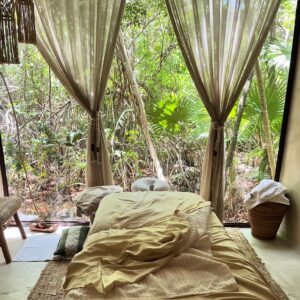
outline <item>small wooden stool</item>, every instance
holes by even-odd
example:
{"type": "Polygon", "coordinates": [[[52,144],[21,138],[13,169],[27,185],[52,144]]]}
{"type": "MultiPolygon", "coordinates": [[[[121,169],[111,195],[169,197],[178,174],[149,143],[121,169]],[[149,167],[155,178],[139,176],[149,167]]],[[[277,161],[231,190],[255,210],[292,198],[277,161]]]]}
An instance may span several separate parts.
{"type": "Polygon", "coordinates": [[[0,197],[0,244],[6,263],[10,263],[11,262],[11,258],[7,243],[5,238],[4,231],[4,230],[9,224],[11,217],[13,217],[19,229],[21,235],[23,239],[26,239],[26,235],[23,227],[20,221],[18,216],[17,211],[21,206],[21,199],[16,197],[0,197]]]}

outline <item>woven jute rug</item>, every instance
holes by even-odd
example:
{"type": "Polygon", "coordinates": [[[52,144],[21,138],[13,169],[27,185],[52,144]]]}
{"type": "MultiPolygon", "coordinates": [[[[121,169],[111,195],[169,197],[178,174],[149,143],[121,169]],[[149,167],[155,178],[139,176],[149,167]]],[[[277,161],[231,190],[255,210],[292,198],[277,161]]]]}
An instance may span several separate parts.
{"type": "MultiPolygon", "coordinates": [[[[52,261],[47,264],[45,268],[42,272],[40,276],[38,281],[32,290],[28,298],[30,300],[59,300],[63,299],[62,280],[66,273],[69,263],[68,261],[52,261]]],[[[237,244],[241,250],[245,255],[261,274],[265,278],[274,294],[277,295],[280,300],[288,300],[288,298],[277,283],[273,280],[269,273],[262,262],[257,256],[255,252],[241,232],[238,228],[226,228],[230,236],[237,244]]]]}
{"type": "Polygon", "coordinates": [[[68,267],[70,263],[69,261],[50,261],[46,266],[42,272],[36,284],[33,288],[30,294],[27,299],[34,300],[59,300],[63,299],[63,294],[64,294],[62,286],[63,279],[66,274],[68,267]]]}
{"type": "Polygon", "coordinates": [[[252,264],[267,282],[271,289],[274,294],[281,300],[289,300],[289,299],[278,284],[277,283],[277,282],[273,280],[270,274],[261,260],[257,255],[254,250],[251,246],[248,241],[244,236],[239,228],[226,228],[227,231],[231,238],[233,239],[240,249],[245,255],[252,264]]]}

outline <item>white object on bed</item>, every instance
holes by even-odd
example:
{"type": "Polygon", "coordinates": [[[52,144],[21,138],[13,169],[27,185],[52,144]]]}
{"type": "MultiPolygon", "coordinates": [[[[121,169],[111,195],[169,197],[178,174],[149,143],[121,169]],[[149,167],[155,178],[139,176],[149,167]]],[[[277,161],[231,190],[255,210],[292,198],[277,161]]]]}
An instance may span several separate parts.
{"type": "Polygon", "coordinates": [[[131,189],[133,192],[142,191],[168,191],[170,190],[170,186],[169,185],[166,181],[158,179],[159,178],[149,178],[145,177],[147,178],[141,178],[137,180],[132,184],[131,189]]]}
{"type": "Polygon", "coordinates": [[[274,202],[289,205],[289,200],[285,195],[286,191],[287,193],[287,189],[279,182],[274,181],[269,179],[264,179],[254,188],[246,196],[244,203],[247,209],[251,209],[256,206],[265,202],[274,202]]]}

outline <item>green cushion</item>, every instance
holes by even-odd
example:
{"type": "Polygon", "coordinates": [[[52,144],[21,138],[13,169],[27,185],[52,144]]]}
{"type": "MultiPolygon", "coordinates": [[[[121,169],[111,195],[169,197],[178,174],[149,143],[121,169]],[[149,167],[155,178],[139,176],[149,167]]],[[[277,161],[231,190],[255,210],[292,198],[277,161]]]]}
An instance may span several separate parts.
{"type": "Polygon", "coordinates": [[[55,251],[53,259],[64,259],[71,260],[74,255],[82,250],[83,246],[84,243],[90,228],[89,226],[73,226],[62,231],[62,235],[58,244],[56,251],[55,251]]]}

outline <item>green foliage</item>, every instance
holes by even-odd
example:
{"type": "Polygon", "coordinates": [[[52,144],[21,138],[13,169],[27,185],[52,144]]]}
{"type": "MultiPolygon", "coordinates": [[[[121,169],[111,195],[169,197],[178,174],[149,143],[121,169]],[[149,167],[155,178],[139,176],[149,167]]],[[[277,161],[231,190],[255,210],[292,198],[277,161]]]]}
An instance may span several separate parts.
{"type": "MultiPolygon", "coordinates": [[[[254,157],[260,157],[259,164],[258,177],[260,178],[265,174],[267,174],[268,164],[265,151],[259,150],[262,146],[263,127],[263,123],[260,105],[260,99],[255,78],[252,82],[248,96],[240,130],[239,140],[240,144],[246,143],[251,145],[250,148],[250,154],[255,153],[254,157]]],[[[286,85],[286,81],[275,73],[273,73],[268,69],[264,73],[270,75],[264,79],[264,91],[266,99],[269,119],[274,146],[275,151],[277,151],[279,142],[280,132],[285,101],[286,85]]]]}
{"type": "MultiPolygon", "coordinates": [[[[21,46],[20,51],[21,65],[2,66],[2,70],[5,74],[13,100],[20,131],[20,137],[24,161],[33,184],[39,182],[39,186],[43,189],[54,177],[65,185],[78,181],[78,175],[83,172],[85,163],[85,144],[87,133],[87,117],[76,103],[69,100],[69,96],[51,71],[49,78],[49,68],[37,50],[34,46],[21,46]],[[66,176],[72,172],[72,176],[66,176]]],[[[0,87],[2,91],[1,104],[6,115],[10,116],[9,121],[3,123],[2,129],[6,134],[4,139],[7,169],[9,170],[9,180],[16,189],[24,189],[24,175],[16,140],[15,121],[12,116],[12,111],[2,81],[0,87]],[[22,180],[15,180],[17,176],[22,180]]],[[[1,115],[2,120],[7,119],[2,113],[1,115]]],[[[83,182],[84,178],[79,180],[83,182]]]]}
{"type": "MultiPolygon", "coordinates": [[[[122,29],[133,69],[136,76],[149,122],[149,129],[165,173],[177,189],[198,191],[201,166],[210,124],[210,118],[199,97],[180,50],[168,15],[164,0],[127,0],[122,25],[122,29]]],[[[61,195],[71,186],[84,183],[86,144],[89,121],[87,115],[65,90],[57,79],[34,46],[20,46],[20,66],[0,66],[8,81],[18,118],[20,128],[22,149],[32,185],[37,193],[51,186],[61,195]]],[[[119,59],[115,57],[107,86],[103,108],[103,121],[113,168],[115,182],[129,188],[130,184],[136,177],[144,175],[153,176],[153,166],[149,156],[149,151],[139,124],[139,113],[123,73],[122,65],[119,59]]],[[[283,0],[272,33],[265,45],[260,59],[262,67],[269,116],[274,144],[278,145],[283,108],[295,13],[295,0],[283,0]]],[[[263,178],[268,168],[265,151],[261,150],[262,122],[256,81],[253,80],[247,100],[239,135],[238,151],[247,157],[247,162],[256,172],[255,177],[263,178]]],[[[11,109],[2,83],[0,83],[1,95],[0,125],[5,134],[4,142],[10,182],[15,190],[25,190],[24,176],[16,141],[16,131],[11,109]]],[[[226,141],[230,140],[235,117],[234,108],[225,127],[226,141]]],[[[238,178],[231,167],[230,184],[238,178]]]]}
{"type": "Polygon", "coordinates": [[[128,1],[126,7],[125,13],[123,18],[132,25],[135,26],[139,27],[143,25],[144,22],[147,15],[147,9],[144,1],[128,1]]]}
{"type": "Polygon", "coordinates": [[[283,69],[287,70],[289,68],[291,57],[291,46],[290,44],[286,44],[279,42],[278,42],[274,44],[270,44],[268,48],[265,50],[264,57],[266,61],[269,65],[274,67],[278,69],[283,69]]]}
{"type": "Polygon", "coordinates": [[[150,121],[153,123],[153,127],[156,133],[161,134],[166,133],[172,135],[177,134],[181,132],[185,129],[185,123],[189,123],[189,118],[192,113],[191,108],[189,101],[185,100],[178,99],[175,95],[171,95],[171,98],[167,99],[163,99],[155,104],[149,114],[150,121]]]}
{"type": "MultiPolygon", "coordinates": [[[[286,81],[279,77],[275,75],[271,75],[265,79],[264,90],[267,103],[268,112],[271,128],[273,135],[278,138],[281,126],[282,116],[284,108],[286,88],[286,81]]],[[[260,100],[256,80],[253,80],[248,96],[244,113],[243,118],[243,125],[240,132],[240,139],[248,139],[255,135],[259,137],[262,133],[262,117],[260,107],[260,100]]]]}

